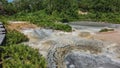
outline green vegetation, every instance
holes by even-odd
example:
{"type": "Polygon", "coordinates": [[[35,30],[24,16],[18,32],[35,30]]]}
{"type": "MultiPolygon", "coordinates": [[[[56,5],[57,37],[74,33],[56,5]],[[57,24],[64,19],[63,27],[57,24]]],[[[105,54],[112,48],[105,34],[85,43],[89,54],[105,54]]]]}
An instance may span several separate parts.
{"type": "MultiPolygon", "coordinates": [[[[0,8],[3,11],[0,11],[0,14],[5,15],[9,15],[10,15],[10,19],[8,19],[8,16],[7,16],[7,20],[10,20],[12,15],[12,20],[18,20],[22,20],[29,21],[33,23],[38,24],[44,27],[56,29],[58,29],[59,28],[54,28],[51,24],[51,23],[56,25],[55,21],[56,22],[66,22],[79,20],[96,21],[108,22],[115,23],[120,23],[120,10],[119,3],[120,5],[120,0],[102,0],[70,0],[13,0],[13,2],[12,3],[8,3],[7,0],[1,0],[3,8],[0,8]],[[87,12],[89,13],[85,15],[79,14],[78,14],[78,11],[87,12]],[[46,25],[46,23],[50,25],[50,26],[44,26],[44,24],[46,25]]],[[[59,29],[65,31],[72,28],[67,27],[67,29],[59,29]]],[[[65,25],[64,25],[65,27],[67,26],[65,25]]],[[[71,31],[70,29],[69,31],[71,31]]]]}
{"type": "MultiPolygon", "coordinates": [[[[67,32],[72,31],[72,29],[69,25],[65,24],[62,24],[71,21],[79,21],[83,20],[92,21],[98,21],[116,23],[120,23],[120,0],[12,0],[14,1],[10,3],[5,0],[0,0],[0,21],[1,21],[6,25],[7,25],[7,21],[11,20],[16,21],[16,20],[23,21],[28,21],[34,24],[36,24],[42,27],[47,28],[58,30],[67,31],[67,32]],[[78,13],[79,11],[84,12],[82,13],[87,12],[87,14],[82,14],[78,13]]],[[[12,66],[12,67],[16,68],[16,66],[22,68],[26,67],[30,68],[45,68],[45,60],[36,52],[37,51],[26,46],[21,45],[17,45],[20,43],[28,40],[26,36],[23,35],[23,34],[13,30],[13,31],[10,30],[9,32],[9,29],[6,38],[6,43],[3,45],[7,45],[5,46],[0,48],[0,51],[4,51],[0,53],[0,56],[2,60],[4,68],[8,68],[12,66]],[[35,60],[35,62],[32,61],[35,60]],[[6,57],[8,58],[5,58],[6,57]],[[37,61],[38,60],[40,61],[37,61]]],[[[107,30],[109,29],[104,29],[99,32],[109,31],[107,30]]]]}
{"type": "Polygon", "coordinates": [[[6,18],[1,21],[11,20],[15,20],[30,21],[30,22],[38,25],[42,27],[49,28],[53,29],[66,31],[70,31],[72,30],[70,26],[68,25],[60,24],[62,23],[72,21],[79,21],[83,20],[92,21],[98,21],[107,22],[116,23],[120,23],[120,6],[119,8],[120,1],[118,0],[113,0],[115,1],[109,0],[91,0],[12,0],[14,1],[10,3],[5,0],[1,0],[1,4],[3,8],[0,8],[3,11],[0,11],[0,14],[6,16],[1,18],[6,18]],[[78,14],[79,11],[86,12],[88,12],[89,13],[84,15],[82,14],[78,14]],[[65,28],[62,28],[63,27],[65,28]]]}
{"type": "Polygon", "coordinates": [[[0,67],[3,68],[46,68],[46,63],[45,59],[41,54],[40,56],[39,51],[28,46],[21,44],[19,43],[26,41],[28,41],[28,38],[23,34],[15,30],[13,30],[7,29],[6,39],[3,45],[4,46],[0,46],[0,67]]]}
{"type": "Polygon", "coordinates": [[[72,30],[72,29],[69,25],[65,24],[61,24],[63,23],[59,22],[64,20],[65,23],[65,20],[64,19],[54,15],[56,15],[56,13],[55,13],[52,15],[50,15],[46,14],[44,10],[42,10],[40,11],[28,13],[26,14],[22,12],[20,13],[14,14],[16,15],[11,16],[11,20],[25,21],[28,21],[34,24],[38,24],[37,25],[45,28],[49,28],[57,30],[67,31],[68,32],[72,30]]]}
{"type": "Polygon", "coordinates": [[[111,0],[78,0],[79,9],[84,12],[88,12],[88,14],[86,15],[80,15],[79,18],[80,20],[84,20],[97,21],[107,22],[114,23],[120,23],[120,8],[119,3],[120,5],[120,0],[113,0],[115,1],[111,0]]]}
{"type": "Polygon", "coordinates": [[[46,64],[45,60],[42,55],[39,54],[38,50],[36,50],[27,46],[21,44],[19,45],[14,44],[13,46],[13,44],[5,47],[1,47],[2,51],[1,56],[2,62],[1,60],[3,68],[46,68],[46,64]]]}
{"type": "Polygon", "coordinates": [[[79,20],[80,20],[84,21],[82,20],[89,21],[97,21],[111,23],[115,23],[119,24],[120,22],[120,14],[118,13],[109,13],[97,12],[93,13],[95,12],[91,12],[91,13],[86,14],[88,15],[79,15],[79,20]]]}
{"type": "Polygon", "coordinates": [[[7,15],[7,20],[15,20],[30,21],[30,22],[46,28],[50,28],[52,29],[65,31],[70,32],[72,30],[70,26],[68,25],[62,24],[62,22],[68,22],[77,18],[78,17],[77,12],[78,7],[77,2],[76,0],[55,0],[57,1],[51,0],[13,0],[13,2],[11,3],[7,2],[7,0],[3,0],[1,1],[2,3],[2,7],[4,7],[0,9],[2,9],[2,12],[0,12],[1,14],[6,15],[7,15]]]}
{"type": "Polygon", "coordinates": [[[113,0],[115,1],[111,0],[78,0],[79,6],[79,7],[82,11],[86,11],[99,12],[106,12],[104,13],[109,12],[107,13],[112,12],[120,12],[120,8],[119,3],[120,5],[120,0],[113,0]]]}
{"type": "Polygon", "coordinates": [[[102,29],[98,32],[103,32],[114,31],[114,29],[109,28],[105,28],[103,29],[102,29]]]}
{"type": "Polygon", "coordinates": [[[21,42],[28,41],[28,38],[23,34],[15,30],[7,30],[6,39],[5,43],[6,41],[5,45],[17,44],[21,42]]]}

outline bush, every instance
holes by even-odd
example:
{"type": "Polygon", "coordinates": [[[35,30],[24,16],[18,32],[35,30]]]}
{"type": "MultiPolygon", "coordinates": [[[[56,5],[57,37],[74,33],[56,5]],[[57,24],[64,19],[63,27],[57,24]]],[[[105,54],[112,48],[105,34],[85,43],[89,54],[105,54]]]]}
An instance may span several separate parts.
{"type": "Polygon", "coordinates": [[[102,29],[98,32],[103,32],[114,31],[114,29],[106,28],[102,29]]]}
{"type": "Polygon", "coordinates": [[[71,26],[60,23],[57,23],[60,21],[65,22],[69,22],[67,21],[69,20],[58,17],[55,17],[55,12],[54,15],[47,15],[44,11],[44,10],[40,11],[24,14],[25,13],[20,13],[13,16],[12,15],[13,20],[27,21],[30,21],[32,23],[45,28],[49,28],[57,30],[68,31],[66,32],[72,31],[71,26]]]}
{"type": "Polygon", "coordinates": [[[70,26],[66,24],[67,25],[63,24],[55,24],[55,26],[53,26],[53,29],[67,31],[65,32],[70,32],[72,30],[71,26],[70,26]]]}
{"type": "Polygon", "coordinates": [[[67,19],[62,19],[61,22],[64,23],[68,23],[70,21],[67,19]]]}
{"type": "Polygon", "coordinates": [[[2,67],[5,68],[46,68],[46,64],[45,60],[42,55],[39,54],[39,51],[29,47],[30,46],[26,46],[21,44],[20,45],[14,44],[16,45],[11,45],[3,47],[0,47],[3,49],[1,53],[2,63],[2,67]]]}
{"type": "Polygon", "coordinates": [[[8,28],[7,32],[5,45],[7,46],[0,46],[0,68],[46,68],[46,62],[44,57],[40,54],[39,55],[39,51],[36,49],[31,48],[28,46],[26,46],[22,44],[17,44],[25,41],[28,41],[28,38],[23,34],[15,30],[9,30],[8,28]]]}
{"type": "Polygon", "coordinates": [[[1,22],[5,25],[9,24],[7,23],[8,19],[8,16],[1,16],[0,14],[0,22],[1,22]]]}
{"type": "Polygon", "coordinates": [[[71,25],[70,27],[68,24],[57,23],[47,22],[41,22],[36,24],[38,24],[38,25],[43,27],[46,28],[57,30],[60,30],[68,32],[72,31],[71,25]]]}
{"type": "Polygon", "coordinates": [[[15,30],[7,30],[6,39],[4,43],[5,43],[5,45],[17,44],[25,41],[28,41],[28,38],[23,34],[15,30]]]}

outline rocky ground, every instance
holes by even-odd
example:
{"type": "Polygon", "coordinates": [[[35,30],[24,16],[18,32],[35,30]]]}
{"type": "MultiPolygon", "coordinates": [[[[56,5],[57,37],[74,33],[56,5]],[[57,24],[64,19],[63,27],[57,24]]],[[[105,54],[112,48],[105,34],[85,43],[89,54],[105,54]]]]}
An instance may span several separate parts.
{"type": "Polygon", "coordinates": [[[44,29],[40,28],[35,25],[29,23],[17,22],[19,23],[15,22],[13,23],[9,23],[11,24],[7,27],[20,31],[26,35],[27,35],[30,40],[29,42],[28,42],[23,43],[35,48],[39,49],[39,51],[48,61],[48,67],[51,68],[120,68],[120,47],[119,43],[120,39],[120,32],[118,29],[114,31],[110,32],[101,32],[103,33],[98,32],[94,32],[87,30],[77,30],[75,28],[73,32],[67,32],[57,31],[49,29],[44,29]]]}

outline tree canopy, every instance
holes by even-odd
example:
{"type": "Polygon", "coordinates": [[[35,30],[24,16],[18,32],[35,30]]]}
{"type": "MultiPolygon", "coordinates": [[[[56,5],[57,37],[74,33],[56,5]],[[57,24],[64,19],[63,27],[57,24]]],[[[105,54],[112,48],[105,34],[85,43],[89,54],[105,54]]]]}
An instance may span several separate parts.
{"type": "Polygon", "coordinates": [[[88,11],[92,11],[105,12],[120,12],[120,8],[119,3],[120,5],[120,0],[78,0],[79,7],[81,10],[88,11]]]}
{"type": "Polygon", "coordinates": [[[77,9],[78,11],[78,6],[80,10],[85,11],[91,11],[106,12],[120,12],[120,6],[119,8],[120,0],[13,0],[13,2],[9,2],[6,0],[1,0],[2,6],[3,6],[5,11],[9,14],[11,14],[23,11],[26,12],[33,12],[39,10],[45,10],[48,12],[46,13],[52,14],[52,12],[56,11],[60,13],[62,12],[67,13],[74,13],[77,9]]]}

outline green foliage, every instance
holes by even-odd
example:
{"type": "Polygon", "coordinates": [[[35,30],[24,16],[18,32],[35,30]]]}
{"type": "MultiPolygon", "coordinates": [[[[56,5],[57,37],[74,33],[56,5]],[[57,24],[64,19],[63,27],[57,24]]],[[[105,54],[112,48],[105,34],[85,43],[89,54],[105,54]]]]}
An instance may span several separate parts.
{"type": "Polygon", "coordinates": [[[68,25],[66,24],[56,23],[47,22],[45,23],[46,22],[41,23],[43,22],[39,23],[40,27],[42,24],[42,27],[47,28],[58,30],[67,31],[65,32],[69,32],[73,29],[68,25]]]}
{"type": "Polygon", "coordinates": [[[5,45],[17,44],[25,41],[28,41],[28,38],[23,34],[15,30],[7,30],[6,39],[5,45]]]}
{"type": "Polygon", "coordinates": [[[52,12],[56,11],[60,13],[63,12],[69,15],[70,12],[70,14],[73,13],[74,14],[78,8],[77,1],[78,0],[46,0],[45,3],[46,7],[46,11],[50,14],[52,14],[52,12]]]}
{"type": "Polygon", "coordinates": [[[91,12],[93,13],[89,13],[86,15],[79,15],[79,20],[83,20],[92,21],[97,21],[104,22],[115,23],[119,24],[120,22],[120,14],[118,13],[110,13],[96,12],[97,13],[91,12]]]}
{"type": "Polygon", "coordinates": [[[103,32],[114,31],[114,29],[106,28],[102,29],[98,32],[103,32]]]}
{"type": "Polygon", "coordinates": [[[42,4],[43,6],[43,0],[14,0],[12,4],[13,4],[14,7],[15,5],[19,13],[20,12],[22,11],[27,12],[31,12],[39,10],[43,8],[42,4]]]}
{"type": "Polygon", "coordinates": [[[30,13],[26,13],[28,14],[22,13],[22,12],[15,15],[11,17],[12,19],[10,20],[16,20],[29,21],[34,24],[36,24],[40,26],[45,28],[49,28],[57,30],[67,31],[68,32],[72,30],[72,28],[68,25],[60,23],[58,22],[61,21],[62,19],[64,19],[59,16],[60,15],[56,16],[57,12],[53,13],[53,15],[49,15],[44,12],[44,10],[40,11],[39,11],[32,13],[34,12],[30,13]]]}
{"type": "MultiPolygon", "coordinates": [[[[96,21],[100,21],[116,23],[120,23],[120,8],[119,3],[120,5],[120,0],[15,0],[11,3],[9,3],[5,0],[0,1],[2,2],[3,8],[8,15],[13,14],[14,14],[10,20],[16,20],[29,21],[42,26],[44,27],[57,29],[63,30],[63,29],[58,27],[58,24],[54,23],[55,22],[66,22],[80,20],[85,20],[96,21]],[[87,15],[78,15],[78,10],[85,11],[89,12],[88,13],[87,15]],[[55,25],[55,27],[52,26],[55,25]],[[57,25],[57,28],[56,27],[57,25]]],[[[7,20],[2,20],[5,21],[7,20]]],[[[69,26],[68,28],[70,29],[69,26]]]]}
{"type": "Polygon", "coordinates": [[[66,23],[70,22],[69,21],[68,19],[63,18],[61,21],[61,22],[66,23]]]}
{"type": "Polygon", "coordinates": [[[9,24],[8,23],[7,24],[8,18],[7,16],[1,16],[0,14],[0,22],[1,22],[5,25],[9,24]]]}
{"type": "Polygon", "coordinates": [[[93,6],[94,0],[78,0],[78,5],[80,10],[85,11],[89,11],[93,6]]]}
{"type": "Polygon", "coordinates": [[[6,41],[4,45],[7,45],[5,46],[0,46],[0,67],[2,64],[2,68],[46,68],[46,63],[45,58],[41,55],[40,55],[38,50],[36,49],[34,49],[28,46],[21,44],[17,44],[28,40],[28,38],[23,34],[15,30],[9,30],[7,29],[6,41]]]}
{"type": "MultiPolygon", "coordinates": [[[[2,0],[2,1],[0,1],[3,4],[1,5],[3,7],[2,10],[5,10],[3,11],[5,14],[8,14],[11,15],[11,14],[18,13],[18,12],[24,11],[24,12],[33,12],[33,11],[36,11],[42,9],[44,7],[42,6],[42,2],[43,0],[13,0],[13,2],[9,3],[7,0],[2,0]]],[[[1,9],[1,8],[0,8],[1,9]]]]}
{"type": "Polygon", "coordinates": [[[60,12],[58,13],[62,13],[62,12],[68,15],[74,15],[78,9],[78,7],[77,0],[15,0],[11,3],[7,3],[9,2],[3,0],[2,2],[3,10],[4,10],[8,13],[6,14],[12,14],[17,13],[22,11],[25,12],[32,12],[40,10],[47,10],[45,11],[49,14],[51,14],[55,11],[60,12]]]}
{"type": "Polygon", "coordinates": [[[120,0],[78,0],[79,8],[84,11],[92,11],[105,12],[120,12],[120,8],[119,3],[120,5],[120,0]]]}
{"type": "Polygon", "coordinates": [[[36,50],[32,48],[31,48],[28,46],[23,45],[19,44],[21,45],[13,45],[2,47],[1,46],[2,50],[1,56],[2,54],[1,59],[2,57],[2,64],[3,68],[46,68],[46,64],[45,60],[42,55],[39,54],[38,50],[36,50]]]}

